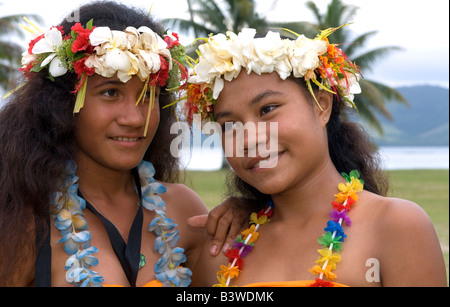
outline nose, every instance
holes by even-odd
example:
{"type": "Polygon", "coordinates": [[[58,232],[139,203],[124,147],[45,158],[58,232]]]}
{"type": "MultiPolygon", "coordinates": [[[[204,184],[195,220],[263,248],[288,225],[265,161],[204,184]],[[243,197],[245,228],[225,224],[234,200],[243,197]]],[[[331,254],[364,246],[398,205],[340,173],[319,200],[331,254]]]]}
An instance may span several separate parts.
{"type": "Polygon", "coordinates": [[[225,134],[225,152],[227,156],[242,157],[246,156],[249,157],[253,157],[267,155],[267,144],[270,139],[270,129],[266,129],[267,122],[261,122],[247,121],[244,125],[240,122],[235,123],[229,128],[225,134]]]}
{"type": "Polygon", "coordinates": [[[269,133],[270,135],[270,130],[266,127],[268,123],[264,122],[259,122],[257,123],[252,123],[251,128],[247,130],[244,134],[244,140],[243,147],[244,151],[248,157],[265,156],[267,149],[267,145],[270,138],[269,133]]]}
{"type": "Polygon", "coordinates": [[[144,126],[146,121],[145,114],[149,104],[145,104],[139,103],[141,104],[136,105],[136,98],[131,95],[121,103],[121,107],[119,111],[119,115],[117,119],[117,123],[122,126],[125,126],[133,128],[140,128],[144,126]]]}

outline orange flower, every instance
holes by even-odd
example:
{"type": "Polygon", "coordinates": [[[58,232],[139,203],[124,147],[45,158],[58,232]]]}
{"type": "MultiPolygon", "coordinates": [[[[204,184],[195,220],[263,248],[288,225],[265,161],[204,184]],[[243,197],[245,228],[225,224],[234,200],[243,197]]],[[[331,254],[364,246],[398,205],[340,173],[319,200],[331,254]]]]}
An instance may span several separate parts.
{"type": "Polygon", "coordinates": [[[249,244],[255,242],[259,237],[259,233],[257,232],[256,231],[255,225],[251,225],[251,227],[241,232],[242,236],[243,236],[243,240],[244,242],[246,241],[248,236],[251,235],[251,236],[248,242],[246,243],[249,244]]]}
{"type": "Polygon", "coordinates": [[[217,272],[217,275],[221,276],[225,279],[232,278],[230,279],[236,278],[239,276],[240,272],[240,270],[238,266],[233,266],[232,268],[230,263],[228,266],[220,265],[221,270],[217,272]]]}
{"type": "Polygon", "coordinates": [[[322,272],[327,279],[332,281],[333,280],[338,276],[332,272],[331,273],[331,268],[332,267],[328,266],[324,269],[317,265],[316,264],[313,268],[309,269],[310,272],[315,275],[320,275],[322,272]]]}

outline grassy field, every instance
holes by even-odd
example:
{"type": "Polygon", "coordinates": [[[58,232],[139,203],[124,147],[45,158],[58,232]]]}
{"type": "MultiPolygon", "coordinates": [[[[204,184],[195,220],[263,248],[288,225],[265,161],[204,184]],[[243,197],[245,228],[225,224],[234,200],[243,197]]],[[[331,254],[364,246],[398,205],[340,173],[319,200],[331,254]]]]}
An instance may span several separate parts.
{"type": "MultiPolygon", "coordinates": [[[[434,225],[440,240],[446,264],[447,272],[447,280],[449,277],[449,170],[402,170],[400,171],[389,171],[388,173],[390,180],[390,191],[389,196],[407,199],[419,204],[427,213],[430,217],[434,225]]],[[[187,172],[186,184],[199,194],[206,204],[211,209],[222,201],[225,190],[224,182],[228,171],[224,170],[210,172],[187,172]]]]}

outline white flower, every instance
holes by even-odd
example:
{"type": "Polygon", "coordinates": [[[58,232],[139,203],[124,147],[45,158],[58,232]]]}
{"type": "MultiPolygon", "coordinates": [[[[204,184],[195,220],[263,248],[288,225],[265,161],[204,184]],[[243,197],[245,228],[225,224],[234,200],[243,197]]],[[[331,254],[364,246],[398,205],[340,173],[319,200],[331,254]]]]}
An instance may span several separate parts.
{"type": "Polygon", "coordinates": [[[31,63],[33,63],[36,59],[35,55],[27,53],[29,52],[27,51],[26,51],[22,53],[22,61],[21,59],[22,68],[28,67],[27,66],[31,63]]]}
{"type": "Polygon", "coordinates": [[[327,45],[326,41],[322,40],[311,40],[307,38],[303,35],[300,35],[294,43],[290,46],[289,51],[289,57],[293,70],[293,76],[297,78],[303,77],[308,70],[314,70],[318,67],[320,63],[319,56],[320,55],[327,51],[327,45]]]}
{"type": "Polygon", "coordinates": [[[41,67],[43,67],[50,63],[49,72],[54,77],[58,77],[63,75],[67,72],[67,68],[65,66],[57,56],[57,51],[62,45],[62,35],[60,31],[56,28],[52,28],[46,32],[43,38],[38,41],[34,46],[32,50],[32,54],[38,54],[51,53],[41,62],[41,67]]]}
{"type": "Polygon", "coordinates": [[[286,41],[281,39],[280,34],[275,32],[269,31],[264,38],[258,38],[254,39],[254,44],[255,52],[257,56],[257,61],[252,68],[253,71],[259,74],[264,73],[272,73],[273,71],[277,71],[283,79],[287,78],[290,74],[291,69],[288,61],[285,61],[287,54],[286,41]]]}
{"type": "Polygon", "coordinates": [[[96,27],[90,35],[91,45],[96,46],[95,48],[96,54],[89,57],[85,64],[87,67],[94,68],[96,73],[107,78],[113,77],[116,73],[120,81],[127,82],[138,69],[137,58],[130,52],[128,50],[131,46],[126,32],[111,30],[107,27],[96,27]]]}
{"type": "MultiPolygon", "coordinates": [[[[352,102],[353,102],[354,98],[354,94],[358,94],[361,93],[361,89],[359,83],[359,75],[355,74],[347,73],[346,76],[347,80],[344,78],[339,81],[339,86],[344,89],[342,92],[345,98],[346,98],[352,102]]],[[[347,107],[351,108],[353,107],[349,102],[344,100],[347,107]]]]}

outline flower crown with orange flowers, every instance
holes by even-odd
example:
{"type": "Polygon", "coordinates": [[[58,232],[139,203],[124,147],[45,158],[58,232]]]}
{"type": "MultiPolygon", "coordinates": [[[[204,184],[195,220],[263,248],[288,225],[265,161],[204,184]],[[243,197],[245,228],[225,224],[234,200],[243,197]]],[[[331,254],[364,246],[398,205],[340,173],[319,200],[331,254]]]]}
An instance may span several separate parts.
{"type": "MultiPolygon", "coordinates": [[[[146,84],[137,102],[143,101],[146,97],[145,92],[151,90],[149,114],[154,105],[155,86],[166,86],[168,91],[177,91],[182,82],[187,80],[188,74],[186,67],[182,64],[185,60],[185,47],[180,44],[176,33],[167,33],[163,38],[149,28],[144,26],[138,28],[128,27],[123,31],[112,30],[107,27],[93,27],[93,20],[89,21],[84,28],[79,22],[72,26],[70,33],[64,33],[61,27],[53,27],[43,33],[32,23],[28,19],[24,18],[31,26],[22,26],[35,36],[28,45],[28,49],[22,55],[22,66],[20,70],[27,74],[40,72],[44,68],[48,70],[48,77],[53,80],[57,77],[64,75],[68,72],[77,74],[78,80],[77,86],[72,93],[77,94],[74,113],[78,113],[84,104],[87,81],[88,76],[96,74],[106,78],[110,78],[116,75],[121,82],[125,83],[136,75],[146,84]]],[[[148,113],[145,133],[147,130],[149,117],[148,113]]]]}
{"type": "Polygon", "coordinates": [[[249,73],[253,72],[259,74],[277,72],[283,81],[290,76],[297,78],[304,78],[309,91],[320,108],[313,91],[311,82],[315,84],[322,89],[337,95],[342,98],[348,107],[356,107],[353,101],[354,95],[361,92],[359,85],[360,72],[358,67],[347,58],[343,51],[334,44],[329,43],[327,36],[346,25],[336,28],[331,28],[323,31],[313,39],[308,38],[291,31],[287,30],[297,36],[296,40],[282,39],[279,33],[269,31],[265,37],[255,38],[256,29],[246,28],[237,34],[230,31],[225,34],[218,34],[205,39],[205,43],[199,46],[197,53],[200,57],[194,64],[194,73],[189,79],[185,87],[186,99],[183,110],[187,119],[191,124],[194,114],[200,114],[203,120],[213,120],[213,106],[224,86],[224,80],[231,81],[238,76],[243,68],[249,73]]]}

